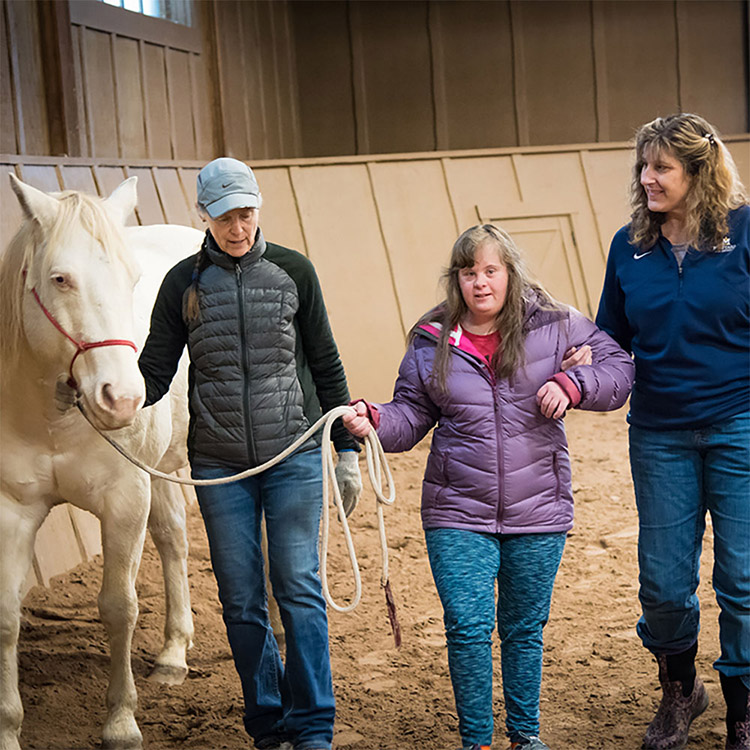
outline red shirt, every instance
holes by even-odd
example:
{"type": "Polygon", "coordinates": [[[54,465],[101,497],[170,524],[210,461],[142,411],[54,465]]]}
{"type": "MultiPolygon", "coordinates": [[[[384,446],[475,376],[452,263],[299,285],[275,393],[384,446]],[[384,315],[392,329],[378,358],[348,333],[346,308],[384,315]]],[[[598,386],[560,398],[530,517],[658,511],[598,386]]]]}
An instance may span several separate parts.
{"type": "Polygon", "coordinates": [[[489,362],[490,362],[493,355],[500,344],[501,338],[499,331],[484,335],[472,333],[464,329],[462,332],[474,346],[481,355],[489,362]]]}

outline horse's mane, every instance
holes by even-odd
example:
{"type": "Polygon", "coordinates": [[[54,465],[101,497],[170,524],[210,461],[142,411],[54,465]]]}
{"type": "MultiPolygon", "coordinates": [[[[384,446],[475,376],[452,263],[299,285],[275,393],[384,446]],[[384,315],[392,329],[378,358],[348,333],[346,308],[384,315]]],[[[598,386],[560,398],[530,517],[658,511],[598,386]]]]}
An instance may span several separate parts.
{"type": "Polygon", "coordinates": [[[43,228],[38,221],[26,217],[0,259],[0,356],[6,364],[16,356],[22,332],[22,303],[25,292],[36,286],[49,275],[56,260],[65,246],[65,241],[74,226],[79,223],[99,244],[106,255],[124,265],[128,274],[136,278],[138,273],[136,264],[126,250],[122,234],[104,207],[103,200],[75,191],[50,194],[59,200],[58,212],[51,227],[43,228]]]}

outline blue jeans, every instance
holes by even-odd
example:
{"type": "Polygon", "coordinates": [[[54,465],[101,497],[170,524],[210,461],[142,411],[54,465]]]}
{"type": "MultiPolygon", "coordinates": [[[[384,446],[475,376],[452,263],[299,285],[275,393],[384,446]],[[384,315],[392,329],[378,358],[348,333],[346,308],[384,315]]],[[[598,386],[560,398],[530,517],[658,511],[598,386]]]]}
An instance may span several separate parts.
{"type": "Polygon", "coordinates": [[[543,643],[542,632],[548,619],[553,585],[565,545],[566,533],[511,535],[493,535],[462,530],[441,528],[425,530],[429,560],[444,613],[450,671],[459,722],[459,730],[464,746],[491,743],[493,734],[493,674],[491,636],[494,628],[496,611],[501,647],[501,665],[506,711],[506,729],[511,742],[519,739],[518,732],[538,736],[543,643]],[[495,581],[498,585],[497,611],[495,609],[495,581]]]}
{"type": "MultiPolygon", "coordinates": [[[[320,448],[296,453],[259,475],[232,484],[195,488],[206,527],[229,642],[243,689],[245,707],[244,726],[256,742],[276,735],[291,738],[295,748],[331,748],[335,710],[329,655],[327,614],[319,576],[318,536],[322,504],[320,448]],[[286,657],[284,666],[269,622],[260,534],[262,515],[266,520],[271,584],[285,630],[286,657]]],[[[215,478],[236,473],[232,470],[192,466],[194,478],[215,478]]]]}
{"type": "Polygon", "coordinates": [[[639,517],[640,600],[643,612],[636,629],[645,646],[655,654],[675,654],[686,650],[697,641],[700,627],[699,601],[696,593],[699,582],[699,565],[707,511],[711,514],[714,539],[713,585],[720,609],[719,617],[721,654],[713,666],[727,677],[741,677],[750,688],[750,415],[743,415],[709,427],[693,430],[659,431],[630,427],[630,457],[639,517]]]}

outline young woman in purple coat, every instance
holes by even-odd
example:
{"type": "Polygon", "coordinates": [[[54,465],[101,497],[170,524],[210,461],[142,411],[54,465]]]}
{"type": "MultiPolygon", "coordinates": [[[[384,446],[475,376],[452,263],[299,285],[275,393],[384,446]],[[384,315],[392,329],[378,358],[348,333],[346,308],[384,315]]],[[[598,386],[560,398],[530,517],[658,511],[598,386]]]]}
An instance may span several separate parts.
{"type": "Polygon", "coordinates": [[[608,336],[577,311],[552,299],[528,274],[518,250],[508,234],[489,223],[466,230],[456,241],[444,279],[446,301],[425,315],[412,329],[391,402],[384,404],[354,403],[358,415],[343,418],[351,433],[363,438],[374,426],[386,452],[409,451],[435,426],[423,484],[422,517],[431,568],[444,611],[450,670],[463,749],[482,750],[490,746],[493,734],[492,668],[491,636],[496,617],[502,648],[502,671],[507,733],[513,749],[540,750],[549,747],[539,739],[539,701],[542,661],[542,632],[548,618],[553,585],[573,516],[570,462],[562,417],[569,407],[606,411],[623,406],[631,389],[634,368],[630,357],[608,336]]]}

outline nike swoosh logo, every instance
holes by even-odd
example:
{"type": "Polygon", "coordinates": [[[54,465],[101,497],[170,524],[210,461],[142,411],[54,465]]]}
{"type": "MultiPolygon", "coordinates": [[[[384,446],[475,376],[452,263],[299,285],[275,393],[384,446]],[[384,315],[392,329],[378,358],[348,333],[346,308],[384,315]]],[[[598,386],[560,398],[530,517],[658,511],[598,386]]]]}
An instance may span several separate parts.
{"type": "Polygon", "coordinates": [[[636,260],[640,259],[652,253],[652,251],[648,251],[643,253],[638,254],[634,254],[633,257],[636,260]]]}
{"type": "Polygon", "coordinates": [[[222,188],[226,188],[230,186],[231,184],[231,182],[227,182],[229,183],[222,184],[222,188]]]}

